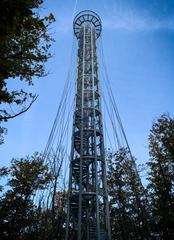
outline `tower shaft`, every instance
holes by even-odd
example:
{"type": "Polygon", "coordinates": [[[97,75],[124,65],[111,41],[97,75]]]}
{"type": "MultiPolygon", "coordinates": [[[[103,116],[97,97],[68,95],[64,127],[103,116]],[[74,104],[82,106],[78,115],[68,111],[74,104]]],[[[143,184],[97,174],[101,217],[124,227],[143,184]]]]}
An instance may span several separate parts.
{"type": "Polygon", "coordinates": [[[74,24],[74,30],[78,40],[78,71],[76,86],[76,99],[74,113],[70,168],[67,217],[66,236],[67,240],[71,239],[98,240],[110,239],[109,213],[107,189],[106,178],[106,173],[104,145],[102,119],[102,115],[100,97],[98,72],[97,53],[96,41],[99,35],[98,24],[97,27],[94,23],[101,24],[97,16],[93,12],[83,13],[83,11],[74,24]]]}

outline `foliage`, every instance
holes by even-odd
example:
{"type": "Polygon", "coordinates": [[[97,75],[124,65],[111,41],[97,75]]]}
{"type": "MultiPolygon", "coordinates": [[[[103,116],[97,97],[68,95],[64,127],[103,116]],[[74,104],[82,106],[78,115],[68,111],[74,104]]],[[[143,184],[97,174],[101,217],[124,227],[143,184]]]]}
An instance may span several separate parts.
{"type": "Polygon", "coordinates": [[[33,155],[34,156],[18,159],[13,159],[12,162],[10,169],[11,178],[9,179],[8,184],[11,188],[12,190],[16,192],[22,196],[29,197],[32,195],[35,190],[41,189],[44,187],[45,183],[49,180],[51,176],[48,173],[48,169],[46,165],[43,165],[42,159],[42,155],[37,153],[33,155]]]}
{"type": "MultiPolygon", "coordinates": [[[[6,167],[2,167],[1,169],[0,167],[0,178],[1,178],[8,175],[8,169],[6,167]]],[[[1,184],[0,187],[0,193],[3,189],[3,187],[1,184]]]]}
{"type": "Polygon", "coordinates": [[[174,239],[174,232],[173,228],[174,224],[174,119],[167,115],[163,114],[153,125],[149,136],[149,140],[150,160],[148,164],[150,170],[148,175],[149,185],[148,183],[149,196],[151,203],[151,209],[153,217],[154,229],[154,234],[155,234],[161,237],[161,239],[174,239]]]}
{"type": "Polygon", "coordinates": [[[112,239],[148,239],[149,234],[147,212],[147,206],[146,195],[145,190],[142,184],[137,170],[135,161],[127,149],[123,148],[115,153],[109,153],[108,157],[109,161],[108,168],[109,169],[108,174],[109,197],[110,199],[111,221],[112,239]]]}
{"type": "MultiPolygon", "coordinates": [[[[0,123],[4,122],[21,114],[29,109],[32,104],[36,99],[36,96],[32,93],[25,90],[25,85],[21,83],[21,88],[20,90],[19,80],[28,85],[33,85],[33,76],[40,77],[46,75],[44,64],[51,56],[50,51],[51,41],[53,40],[48,32],[49,26],[54,20],[54,16],[51,14],[45,17],[40,17],[38,11],[44,0],[1,0],[0,3],[0,102],[1,106],[0,113],[0,123]],[[15,79],[15,90],[12,79],[15,79]]],[[[3,134],[7,131],[2,125],[0,128],[1,144],[3,141],[3,134]]]]}
{"type": "Polygon", "coordinates": [[[19,238],[27,239],[26,237],[32,233],[38,220],[38,210],[34,205],[32,198],[36,190],[43,189],[46,185],[51,179],[51,175],[48,170],[47,166],[43,164],[41,155],[37,153],[33,155],[34,156],[18,159],[13,159],[11,167],[9,169],[9,176],[8,183],[9,189],[2,197],[0,203],[0,239],[21,239],[19,238]]]}
{"type": "Polygon", "coordinates": [[[55,204],[54,209],[54,215],[51,208],[48,208],[42,211],[40,217],[40,223],[38,227],[38,231],[40,238],[35,238],[38,239],[47,239],[64,240],[65,238],[65,224],[66,214],[65,209],[67,194],[66,192],[57,192],[56,194],[56,198],[54,204],[55,204]]]}

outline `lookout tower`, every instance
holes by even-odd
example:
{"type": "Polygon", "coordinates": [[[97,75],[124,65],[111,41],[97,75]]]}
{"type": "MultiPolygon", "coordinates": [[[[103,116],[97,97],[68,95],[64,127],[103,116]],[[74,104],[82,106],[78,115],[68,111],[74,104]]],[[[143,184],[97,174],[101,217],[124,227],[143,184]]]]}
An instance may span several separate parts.
{"type": "Polygon", "coordinates": [[[66,232],[66,240],[110,240],[110,225],[108,199],[106,176],[106,169],[103,132],[102,114],[98,73],[97,50],[96,42],[100,36],[102,28],[100,17],[95,13],[91,11],[81,11],[75,18],[73,24],[74,33],[78,42],[78,60],[76,86],[75,109],[74,107],[73,127],[71,151],[68,197],[66,232]]]}

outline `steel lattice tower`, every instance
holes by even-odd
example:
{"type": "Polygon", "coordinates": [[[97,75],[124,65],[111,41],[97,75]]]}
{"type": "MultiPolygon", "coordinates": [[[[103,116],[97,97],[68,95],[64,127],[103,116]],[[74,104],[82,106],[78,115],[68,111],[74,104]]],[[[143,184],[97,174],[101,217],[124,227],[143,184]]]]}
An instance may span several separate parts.
{"type": "Polygon", "coordinates": [[[97,51],[96,42],[101,33],[101,21],[98,15],[91,11],[83,11],[76,16],[73,23],[74,33],[78,41],[78,66],[76,88],[76,95],[74,115],[70,165],[69,187],[68,194],[67,219],[66,234],[66,240],[74,239],[75,240],[110,240],[110,225],[108,199],[106,177],[106,171],[103,134],[102,115],[100,97],[98,72],[97,51]]]}

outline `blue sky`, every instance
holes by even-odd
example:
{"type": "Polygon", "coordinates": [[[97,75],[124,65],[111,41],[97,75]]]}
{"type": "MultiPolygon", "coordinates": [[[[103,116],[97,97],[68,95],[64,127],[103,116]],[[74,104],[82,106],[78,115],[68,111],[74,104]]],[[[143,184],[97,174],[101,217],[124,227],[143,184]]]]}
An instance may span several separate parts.
{"type": "MultiPolygon", "coordinates": [[[[78,0],[74,1],[70,0],[46,0],[40,12],[42,16],[52,11],[56,18],[56,22],[53,25],[50,30],[56,40],[52,48],[53,58],[45,65],[50,74],[42,79],[34,79],[35,84],[32,88],[39,96],[37,101],[28,112],[19,117],[8,122],[6,126],[8,129],[8,134],[5,138],[5,144],[1,145],[1,159],[0,166],[8,165],[12,157],[20,157],[31,154],[35,151],[43,151],[47,141],[54,119],[67,75],[73,38],[72,23],[74,15],[80,11],[87,9],[93,10],[101,17],[103,28],[102,34],[104,51],[108,74],[117,103],[122,120],[133,154],[138,158],[138,162],[141,163],[148,161],[148,136],[153,120],[161,114],[167,112],[173,115],[173,106],[174,98],[173,94],[174,82],[174,1],[158,0],[99,0],[78,0]]],[[[75,56],[72,63],[75,67],[75,56]]]]}

